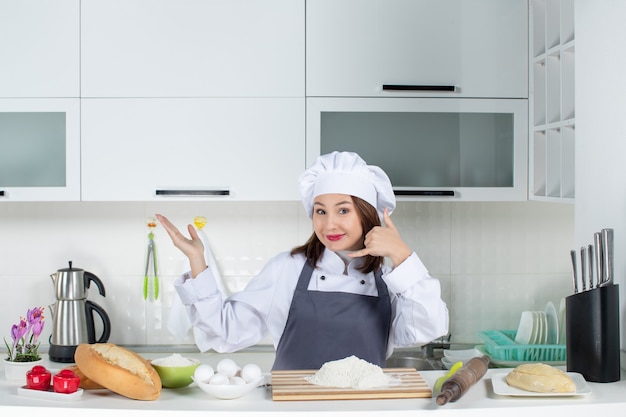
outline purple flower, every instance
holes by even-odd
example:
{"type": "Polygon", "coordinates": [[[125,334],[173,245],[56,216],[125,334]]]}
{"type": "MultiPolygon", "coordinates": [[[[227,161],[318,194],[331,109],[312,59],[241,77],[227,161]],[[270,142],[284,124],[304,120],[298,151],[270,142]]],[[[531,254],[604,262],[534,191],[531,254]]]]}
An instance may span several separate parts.
{"type": "Polygon", "coordinates": [[[37,322],[39,322],[43,321],[44,317],[44,311],[43,307],[36,307],[28,310],[27,317],[28,321],[31,325],[37,322]]]}
{"type": "Polygon", "coordinates": [[[12,325],[11,330],[11,336],[13,340],[12,347],[5,341],[9,354],[8,360],[19,362],[27,362],[40,359],[38,352],[39,345],[37,339],[43,331],[44,325],[44,307],[36,307],[27,311],[27,318],[20,317],[19,324],[12,325]]]}
{"type": "Polygon", "coordinates": [[[35,342],[43,330],[44,326],[44,311],[43,307],[38,307],[31,310],[29,310],[27,315],[28,317],[29,324],[32,330],[32,334],[31,343],[35,342]]]}
{"type": "Polygon", "coordinates": [[[20,322],[16,325],[13,325],[11,329],[11,334],[12,338],[16,344],[28,331],[27,323],[24,318],[20,318],[20,322]]]}

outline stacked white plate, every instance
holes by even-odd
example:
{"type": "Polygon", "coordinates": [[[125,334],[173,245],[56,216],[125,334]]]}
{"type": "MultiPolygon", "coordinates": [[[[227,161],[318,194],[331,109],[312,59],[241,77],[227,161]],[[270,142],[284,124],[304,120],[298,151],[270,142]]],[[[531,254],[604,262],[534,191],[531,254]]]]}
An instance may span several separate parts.
{"type": "Polygon", "coordinates": [[[545,311],[523,311],[521,315],[519,324],[515,339],[515,342],[525,345],[534,344],[558,344],[560,335],[559,326],[559,319],[555,307],[551,301],[546,306],[545,311]]]}
{"type": "Polygon", "coordinates": [[[474,348],[472,349],[454,350],[450,349],[443,349],[443,356],[441,359],[442,363],[447,369],[451,369],[451,368],[455,363],[460,362],[464,364],[471,359],[475,357],[479,357],[484,354],[477,349],[474,348]]]}

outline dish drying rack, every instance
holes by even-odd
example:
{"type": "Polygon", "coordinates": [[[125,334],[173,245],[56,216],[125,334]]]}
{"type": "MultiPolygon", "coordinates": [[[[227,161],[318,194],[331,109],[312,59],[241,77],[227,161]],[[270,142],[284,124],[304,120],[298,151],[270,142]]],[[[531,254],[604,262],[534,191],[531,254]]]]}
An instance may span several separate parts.
{"type": "Polygon", "coordinates": [[[485,343],[485,350],[491,358],[499,361],[522,362],[540,362],[549,363],[566,361],[566,346],[563,344],[520,344],[515,342],[516,330],[488,330],[479,332],[479,336],[485,343]]]}

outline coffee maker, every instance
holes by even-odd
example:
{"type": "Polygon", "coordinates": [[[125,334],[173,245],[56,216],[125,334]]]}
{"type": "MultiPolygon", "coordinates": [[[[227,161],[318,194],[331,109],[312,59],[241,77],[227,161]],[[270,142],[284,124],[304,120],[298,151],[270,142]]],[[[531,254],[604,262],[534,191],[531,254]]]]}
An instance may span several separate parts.
{"type": "Polygon", "coordinates": [[[95,283],[101,295],[105,297],[105,290],[101,280],[96,275],[79,268],[73,268],[71,260],[68,268],[59,269],[56,273],[50,275],[54,284],[55,294],[57,300],[55,304],[50,306],[52,312],[53,324],[50,340],[49,359],[55,362],[70,363],[74,362],[74,355],[77,345],[84,343],[102,343],[107,341],[110,335],[110,320],[103,308],[87,299],[87,291],[92,281],[95,283]],[[94,320],[94,312],[99,315],[103,326],[102,333],[96,339],[94,320]]]}

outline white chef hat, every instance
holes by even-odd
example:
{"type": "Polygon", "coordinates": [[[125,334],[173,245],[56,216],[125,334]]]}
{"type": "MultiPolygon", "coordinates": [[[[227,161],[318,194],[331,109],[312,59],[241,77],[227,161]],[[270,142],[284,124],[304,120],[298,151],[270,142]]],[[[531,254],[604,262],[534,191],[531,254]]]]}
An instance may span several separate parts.
{"type": "Polygon", "coordinates": [[[299,177],[299,184],[302,201],[308,216],[312,218],[313,204],[316,196],[324,194],[344,194],[358,197],[375,207],[381,220],[386,207],[390,214],[395,209],[396,201],[391,182],[385,172],[377,166],[369,165],[357,154],[353,152],[335,152],[319,156],[314,164],[299,177]]]}

